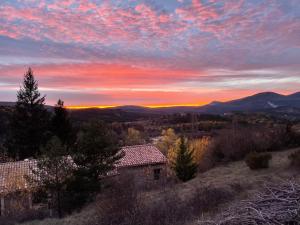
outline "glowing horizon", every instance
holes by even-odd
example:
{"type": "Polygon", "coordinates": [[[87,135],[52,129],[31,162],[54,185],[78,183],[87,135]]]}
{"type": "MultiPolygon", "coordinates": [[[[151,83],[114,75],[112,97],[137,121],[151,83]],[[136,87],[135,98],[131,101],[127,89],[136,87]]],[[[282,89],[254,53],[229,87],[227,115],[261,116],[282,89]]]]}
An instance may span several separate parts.
{"type": "Polygon", "coordinates": [[[65,1],[53,0],[32,0],[28,1],[2,0],[0,6],[0,101],[15,101],[17,91],[22,81],[22,76],[28,67],[32,67],[42,93],[47,95],[47,104],[52,105],[60,98],[70,107],[104,107],[130,105],[157,107],[182,106],[199,106],[215,101],[226,101],[266,91],[272,91],[280,93],[292,93],[300,90],[300,5],[298,0],[268,0],[264,1],[250,0],[170,0],[166,1],[156,0],[69,0],[65,1]]]}
{"type": "MultiPolygon", "coordinates": [[[[70,105],[72,106],[64,106],[68,109],[76,110],[77,109],[91,109],[95,108],[100,109],[113,108],[125,106],[132,106],[130,105],[108,105],[110,106],[104,105],[86,105],[74,106],[70,105]]],[[[170,105],[166,104],[158,105],[135,105],[133,106],[137,106],[149,108],[160,108],[177,107],[193,107],[202,106],[207,104],[209,103],[204,103],[202,104],[186,104],[170,105]]]]}

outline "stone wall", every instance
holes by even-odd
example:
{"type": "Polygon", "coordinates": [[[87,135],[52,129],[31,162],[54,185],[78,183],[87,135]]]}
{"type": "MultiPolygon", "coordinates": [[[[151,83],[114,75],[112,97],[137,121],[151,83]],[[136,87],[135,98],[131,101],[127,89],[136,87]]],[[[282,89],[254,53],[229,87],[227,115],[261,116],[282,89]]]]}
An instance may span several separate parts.
{"type": "Polygon", "coordinates": [[[117,176],[117,180],[120,175],[123,180],[124,180],[124,178],[128,177],[130,181],[134,182],[134,183],[137,188],[142,188],[149,189],[161,186],[166,184],[167,178],[167,168],[166,164],[153,164],[155,165],[151,165],[141,166],[131,167],[119,168],[118,171],[119,175],[117,176]],[[155,178],[155,174],[156,172],[156,176],[155,178]]]}
{"type": "Polygon", "coordinates": [[[2,196],[0,197],[1,201],[0,202],[0,209],[1,207],[0,215],[3,216],[10,216],[15,215],[32,208],[32,202],[31,193],[17,192],[15,193],[8,194],[4,196],[2,196]]]}

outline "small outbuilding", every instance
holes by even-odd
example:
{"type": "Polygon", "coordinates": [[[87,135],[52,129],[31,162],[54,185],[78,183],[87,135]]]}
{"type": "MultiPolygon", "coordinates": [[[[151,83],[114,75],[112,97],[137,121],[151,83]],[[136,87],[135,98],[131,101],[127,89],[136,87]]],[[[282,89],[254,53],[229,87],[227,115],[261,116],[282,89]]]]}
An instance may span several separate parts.
{"type": "Polygon", "coordinates": [[[122,148],[122,150],[125,154],[123,158],[119,162],[116,166],[116,171],[119,176],[131,176],[136,186],[144,188],[150,188],[162,185],[166,183],[167,175],[167,161],[166,157],[162,154],[160,150],[153,145],[147,144],[148,145],[143,145],[127,146],[122,148]]]}
{"type": "Polygon", "coordinates": [[[0,163],[0,216],[7,215],[13,215],[22,210],[23,209],[32,209],[32,194],[29,188],[28,183],[25,177],[32,174],[32,169],[36,168],[36,160],[26,160],[22,161],[4,163],[0,163]]]}

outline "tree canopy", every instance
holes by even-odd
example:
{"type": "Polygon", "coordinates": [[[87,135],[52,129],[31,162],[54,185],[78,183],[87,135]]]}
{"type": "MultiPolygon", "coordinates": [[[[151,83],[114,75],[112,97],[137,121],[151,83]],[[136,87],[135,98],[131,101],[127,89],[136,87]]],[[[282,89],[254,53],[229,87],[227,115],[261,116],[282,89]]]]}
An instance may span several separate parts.
{"type": "Polygon", "coordinates": [[[102,188],[102,178],[115,168],[116,162],[123,157],[123,155],[119,148],[116,136],[110,127],[104,123],[99,121],[92,121],[92,122],[85,124],[78,135],[74,151],[73,159],[76,166],[73,178],[69,186],[68,193],[73,198],[69,198],[68,204],[79,208],[87,202],[93,199],[93,198],[102,188]]]}
{"type": "Polygon", "coordinates": [[[60,139],[63,144],[70,144],[72,137],[72,125],[70,121],[69,115],[67,110],[64,106],[64,103],[60,98],[54,108],[54,114],[51,120],[51,130],[54,135],[60,139]]]}
{"type": "Polygon", "coordinates": [[[44,105],[45,100],[45,96],[41,96],[41,95],[38,89],[38,83],[34,77],[33,72],[30,67],[26,73],[25,72],[23,83],[21,87],[17,94],[17,101],[11,118],[10,125],[10,133],[7,144],[8,146],[8,154],[13,157],[21,160],[27,158],[31,157],[35,157],[40,151],[41,146],[46,143],[49,120],[50,114],[46,109],[44,105]]]}
{"type": "Polygon", "coordinates": [[[173,168],[175,172],[177,177],[182,181],[185,182],[189,180],[194,178],[196,175],[197,169],[197,165],[194,161],[193,156],[193,151],[188,148],[187,140],[183,137],[181,137],[179,146],[175,162],[173,162],[173,168]]]}
{"type": "Polygon", "coordinates": [[[73,161],[71,157],[67,155],[67,149],[65,145],[63,145],[59,138],[54,136],[50,140],[46,145],[46,146],[42,148],[41,155],[37,161],[37,168],[32,169],[33,176],[29,177],[29,180],[33,185],[46,192],[51,196],[52,202],[52,207],[55,208],[57,213],[59,217],[62,217],[64,209],[63,206],[63,199],[66,192],[67,187],[75,169],[73,161]]]}

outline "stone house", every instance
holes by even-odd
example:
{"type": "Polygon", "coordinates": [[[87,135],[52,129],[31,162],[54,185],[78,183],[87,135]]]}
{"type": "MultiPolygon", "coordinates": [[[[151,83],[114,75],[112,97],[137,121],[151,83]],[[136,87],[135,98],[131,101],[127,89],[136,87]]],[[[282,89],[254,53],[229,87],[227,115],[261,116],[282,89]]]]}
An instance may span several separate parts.
{"type": "Polygon", "coordinates": [[[22,161],[3,163],[0,164],[0,216],[7,215],[12,215],[16,213],[14,212],[25,208],[26,209],[32,209],[32,196],[31,192],[28,188],[28,184],[25,178],[25,176],[31,175],[31,168],[36,168],[36,160],[26,160],[22,161]]]}
{"type": "MultiPolygon", "coordinates": [[[[167,174],[167,159],[154,145],[137,145],[135,146],[131,146],[123,147],[122,150],[125,154],[123,158],[116,164],[116,168],[108,174],[108,177],[115,179],[122,177],[130,176],[137,187],[144,188],[150,188],[162,185],[166,182],[167,174]]],[[[0,215],[9,215],[15,213],[12,211],[21,208],[30,209],[33,207],[32,200],[32,194],[27,182],[25,176],[32,175],[32,170],[37,168],[37,160],[25,160],[21,161],[4,163],[0,163],[0,215]]]]}
{"type": "Polygon", "coordinates": [[[116,171],[119,176],[130,176],[133,178],[134,182],[137,187],[146,188],[150,188],[163,185],[166,183],[167,175],[167,158],[153,145],[149,144],[147,145],[140,145],[123,147],[122,150],[125,154],[125,155],[119,162],[116,166],[116,171]]]}

